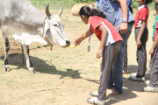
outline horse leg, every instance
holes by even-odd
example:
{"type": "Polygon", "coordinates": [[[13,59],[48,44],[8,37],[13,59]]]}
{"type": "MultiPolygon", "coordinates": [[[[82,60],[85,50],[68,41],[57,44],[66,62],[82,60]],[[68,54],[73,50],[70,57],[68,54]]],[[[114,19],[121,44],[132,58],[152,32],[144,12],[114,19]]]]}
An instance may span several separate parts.
{"type": "Polygon", "coordinates": [[[9,72],[10,70],[8,58],[8,53],[10,49],[10,45],[8,35],[9,35],[7,30],[8,28],[4,26],[2,26],[2,33],[5,44],[4,45],[4,52],[5,50],[4,61],[3,69],[5,72],[9,72]]]}
{"type": "Polygon", "coordinates": [[[27,45],[22,45],[25,56],[26,61],[26,65],[29,71],[33,73],[35,73],[35,71],[31,62],[29,55],[29,46],[27,45]]]}
{"type": "Polygon", "coordinates": [[[22,49],[21,58],[24,65],[24,51],[22,45],[21,46],[22,49]]]}

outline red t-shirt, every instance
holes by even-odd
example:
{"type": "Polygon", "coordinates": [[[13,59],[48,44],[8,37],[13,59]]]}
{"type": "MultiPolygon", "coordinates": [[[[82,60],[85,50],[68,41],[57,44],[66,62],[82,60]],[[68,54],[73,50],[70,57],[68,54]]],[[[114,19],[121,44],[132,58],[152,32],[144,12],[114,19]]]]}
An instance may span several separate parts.
{"type": "Polygon", "coordinates": [[[135,22],[134,27],[136,28],[141,27],[142,23],[141,24],[141,20],[145,20],[146,21],[146,25],[147,27],[147,22],[149,14],[149,10],[147,5],[141,5],[140,7],[139,5],[137,12],[136,11],[135,22]]]}
{"type": "Polygon", "coordinates": [[[157,37],[158,29],[158,23],[157,21],[155,32],[153,41],[155,41],[156,37],[157,37]]]}
{"type": "Polygon", "coordinates": [[[96,16],[92,16],[91,18],[90,16],[89,23],[90,27],[90,31],[94,32],[98,38],[100,40],[101,40],[102,34],[101,30],[98,29],[99,26],[102,25],[107,29],[108,33],[106,39],[105,46],[107,46],[110,42],[111,44],[116,42],[119,41],[123,41],[123,40],[120,35],[116,29],[110,22],[103,18],[96,16]]]}

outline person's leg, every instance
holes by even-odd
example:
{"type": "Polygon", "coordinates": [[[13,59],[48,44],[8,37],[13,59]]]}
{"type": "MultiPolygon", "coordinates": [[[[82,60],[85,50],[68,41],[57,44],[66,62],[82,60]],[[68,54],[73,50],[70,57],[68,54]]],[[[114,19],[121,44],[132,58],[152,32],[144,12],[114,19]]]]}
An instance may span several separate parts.
{"type": "Polygon", "coordinates": [[[144,77],[146,72],[147,58],[146,47],[146,43],[148,39],[148,31],[147,27],[146,27],[143,33],[141,40],[142,45],[139,49],[138,47],[139,53],[138,57],[139,55],[138,63],[138,72],[136,77],[139,78],[144,77]]]}
{"type": "MultiPolygon", "coordinates": [[[[140,30],[140,28],[135,28],[135,41],[137,41],[138,34],[140,30]]],[[[136,46],[137,47],[136,54],[136,60],[138,64],[138,56],[139,58],[138,53],[138,47],[136,46]]]]}
{"type": "Polygon", "coordinates": [[[114,62],[118,52],[121,42],[120,40],[119,42],[113,43],[115,44],[110,44],[105,48],[104,49],[102,54],[102,58],[101,67],[100,83],[98,91],[98,96],[93,98],[88,98],[87,101],[88,103],[93,104],[100,105],[104,105],[104,102],[106,98],[106,91],[108,79],[110,72],[112,66],[114,62]]]}
{"type": "Polygon", "coordinates": [[[133,25],[132,26],[132,22],[131,24],[127,24],[129,25],[128,28],[129,30],[128,35],[126,35],[127,42],[126,43],[125,51],[123,59],[123,72],[125,73],[129,72],[127,71],[128,61],[128,51],[127,53],[128,49],[128,46],[127,48],[128,45],[127,46],[128,43],[128,39],[131,33],[133,25]]]}
{"type": "MultiPolygon", "coordinates": [[[[123,65],[123,58],[125,50],[125,46],[127,45],[127,40],[131,33],[132,27],[133,27],[133,23],[129,23],[128,26],[128,31],[124,34],[120,34],[123,39],[123,42],[122,42],[117,56],[112,68],[108,83],[108,87],[113,87],[113,89],[115,89],[117,93],[121,94],[122,92],[123,79],[122,75],[123,65]]],[[[112,90],[108,90],[110,91],[109,93],[109,95],[111,91],[112,93],[112,90]]]]}
{"type": "Polygon", "coordinates": [[[146,44],[142,45],[142,46],[138,48],[137,53],[138,58],[137,56],[138,61],[137,59],[138,63],[138,69],[137,76],[135,77],[140,78],[141,78],[145,76],[146,69],[146,65],[147,61],[146,62],[147,57],[146,52],[146,44]]]}
{"type": "MultiPolygon", "coordinates": [[[[146,70],[147,57],[146,50],[146,44],[148,37],[148,30],[146,27],[141,38],[141,43],[142,43],[141,47],[138,48],[137,46],[137,52],[136,56],[137,54],[138,69],[137,74],[131,74],[129,79],[132,80],[141,81],[145,81],[145,78],[144,78],[146,70]]],[[[135,31],[135,40],[137,40],[138,34],[140,30],[140,28],[136,28],[135,31]]]]}
{"type": "Polygon", "coordinates": [[[157,53],[158,49],[156,48],[152,57],[152,60],[150,60],[154,62],[153,63],[151,66],[150,77],[150,81],[149,86],[156,87],[158,87],[157,81],[158,77],[158,65],[157,67],[158,63],[158,51],[157,53]]]}
{"type": "Polygon", "coordinates": [[[125,53],[123,59],[123,73],[127,73],[128,58],[127,48],[127,44],[125,48],[125,53]]]}
{"type": "Polygon", "coordinates": [[[111,69],[110,76],[109,74],[108,87],[106,88],[111,89],[113,88],[113,82],[114,84],[113,80],[114,76],[112,72],[113,70],[114,72],[114,64],[111,69]]]}
{"type": "Polygon", "coordinates": [[[101,70],[100,83],[98,93],[99,93],[97,98],[102,101],[103,100],[105,100],[106,96],[106,92],[108,81],[109,76],[111,69],[112,66],[116,58],[121,42],[120,41],[113,44],[109,44],[107,49],[106,53],[103,54],[101,66],[101,70]]]}
{"type": "Polygon", "coordinates": [[[158,49],[156,48],[152,56],[151,57],[151,63],[150,61],[151,66],[150,77],[150,81],[148,86],[143,88],[143,91],[148,92],[158,92],[158,86],[157,82],[158,78],[158,65],[157,67],[158,63],[158,52],[157,54],[158,49]]]}
{"type": "Polygon", "coordinates": [[[153,64],[153,62],[152,58],[150,58],[149,69],[150,72],[151,70],[151,68],[153,64]]]}
{"type": "Polygon", "coordinates": [[[121,68],[123,68],[123,64],[119,63],[117,62],[122,62],[123,63],[123,54],[122,56],[123,46],[122,48],[123,44],[122,42],[118,53],[118,54],[111,70],[111,75],[110,76],[112,75],[112,77],[110,77],[113,81],[109,81],[111,80],[109,79],[108,83],[108,87],[110,87],[109,91],[108,89],[107,91],[107,95],[113,94],[117,94],[115,95],[120,94],[122,93],[123,78],[122,77],[122,69],[118,69],[121,68]],[[110,82],[112,83],[110,85],[110,82]]]}
{"type": "MultiPolygon", "coordinates": [[[[122,42],[117,56],[115,61],[113,65],[114,69],[111,70],[112,76],[113,74],[113,84],[114,82],[113,89],[114,89],[118,92],[117,93],[121,94],[122,92],[123,79],[122,75],[123,61],[123,56],[125,49],[125,44],[123,43],[122,42]]],[[[109,93],[114,91],[112,90],[108,90],[111,92],[108,92],[108,94],[112,94],[114,93],[109,93]]]]}

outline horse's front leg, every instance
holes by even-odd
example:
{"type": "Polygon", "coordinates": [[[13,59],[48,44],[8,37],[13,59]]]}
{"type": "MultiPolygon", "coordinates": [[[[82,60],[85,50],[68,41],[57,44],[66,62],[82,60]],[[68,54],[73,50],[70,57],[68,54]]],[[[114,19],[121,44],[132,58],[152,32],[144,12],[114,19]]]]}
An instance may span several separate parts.
{"type": "Polygon", "coordinates": [[[35,71],[31,62],[29,55],[29,46],[27,45],[22,45],[25,56],[26,62],[26,66],[30,72],[35,73],[35,71]]]}

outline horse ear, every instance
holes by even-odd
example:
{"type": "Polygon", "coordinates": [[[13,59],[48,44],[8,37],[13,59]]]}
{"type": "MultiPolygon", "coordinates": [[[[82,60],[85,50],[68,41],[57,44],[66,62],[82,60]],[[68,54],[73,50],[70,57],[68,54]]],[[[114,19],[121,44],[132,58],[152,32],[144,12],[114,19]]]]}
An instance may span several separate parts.
{"type": "Polygon", "coordinates": [[[44,34],[43,38],[45,38],[46,35],[48,30],[50,29],[50,27],[48,19],[45,20],[44,30],[44,34]]]}
{"type": "Polygon", "coordinates": [[[61,8],[61,9],[58,14],[59,16],[60,17],[61,17],[63,9],[63,5],[61,8]]]}

